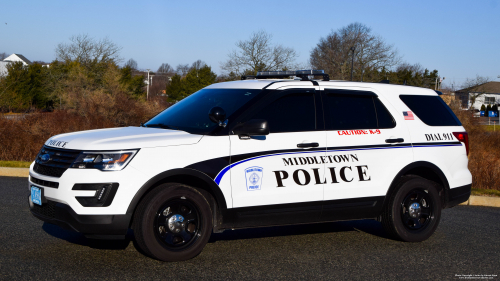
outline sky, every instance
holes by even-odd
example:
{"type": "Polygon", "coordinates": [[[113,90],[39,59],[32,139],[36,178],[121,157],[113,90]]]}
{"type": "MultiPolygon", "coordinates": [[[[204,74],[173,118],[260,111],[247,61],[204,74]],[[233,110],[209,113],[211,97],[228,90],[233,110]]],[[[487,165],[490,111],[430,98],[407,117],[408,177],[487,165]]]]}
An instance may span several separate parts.
{"type": "Polygon", "coordinates": [[[446,77],[442,85],[460,87],[467,78],[473,78],[477,75],[486,76],[495,81],[500,81],[500,34],[500,0],[408,1],[356,1],[295,1],[261,0],[245,1],[172,1],[168,0],[132,1],[96,1],[92,0],[80,1],[29,1],[18,0],[3,2],[0,8],[0,52],[21,54],[30,60],[50,62],[55,59],[55,48],[60,43],[68,43],[71,36],[85,33],[97,39],[107,37],[122,48],[121,55],[123,63],[132,58],[137,62],[139,68],[156,70],[163,62],[175,67],[179,64],[190,64],[199,59],[207,63],[218,74],[222,73],[219,65],[226,60],[228,53],[236,48],[236,42],[248,39],[254,31],[264,30],[273,35],[273,43],[294,48],[299,55],[296,62],[304,65],[308,63],[310,53],[322,37],[353,22],[359,22],[372,28],[372,32],[394,46],[405,61],[411,64],[418,63],[431,70],[437,69],[441,77],[446,77]]]}

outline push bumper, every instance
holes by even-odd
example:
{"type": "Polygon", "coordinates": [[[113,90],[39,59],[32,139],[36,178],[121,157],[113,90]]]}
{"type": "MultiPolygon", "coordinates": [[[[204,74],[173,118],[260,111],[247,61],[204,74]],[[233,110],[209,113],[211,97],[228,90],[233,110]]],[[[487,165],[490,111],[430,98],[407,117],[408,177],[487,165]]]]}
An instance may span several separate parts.
{"type": "Polygon", "coordinates": [[[41,220],[61,227],[68,230],[79,232],[90,238],[105,239],[123,239],[129,227],[131,219],[131,215],[79,215],[69,206],[65,204],[49,200],[41,206],[39,205],[33,204],[30,196],[29,200],[31,213],[37,218],[41,220]]]}

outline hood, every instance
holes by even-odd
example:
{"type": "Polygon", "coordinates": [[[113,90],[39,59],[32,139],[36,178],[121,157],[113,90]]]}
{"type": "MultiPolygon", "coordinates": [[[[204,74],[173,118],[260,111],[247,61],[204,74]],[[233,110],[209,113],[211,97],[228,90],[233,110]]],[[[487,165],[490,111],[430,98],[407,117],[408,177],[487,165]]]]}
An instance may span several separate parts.
{"type": "Polygon", "coordinates": [[[58,148],[82,150],[113,150],[130,149],[150,147],[195,144],[204,136],[191,134],[183,131],[156,128],[136,127],[124,127],[122,128],[101,129],[77,132],[57,135],[52,137],[46,141],[45,145],[58,148]]]}

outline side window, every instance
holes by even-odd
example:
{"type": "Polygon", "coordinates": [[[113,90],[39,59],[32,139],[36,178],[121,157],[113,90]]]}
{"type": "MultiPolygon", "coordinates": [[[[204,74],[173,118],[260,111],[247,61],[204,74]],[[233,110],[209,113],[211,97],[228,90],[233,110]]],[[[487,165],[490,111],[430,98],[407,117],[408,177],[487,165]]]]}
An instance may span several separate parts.
{"type": "Polygon", "coordinates": [[[376,96],[372,95],[342,94],[327,93],[325,111],[328,125],[326,126],[330,130],[342,130],[365,129],[371,129],[394,128],[395,124],[394,120],[392,116],[376,96]]]}
{"type": "Polygon", "coordinates": [[[315,102],[313,93],[294,93],[292,94],[286,95],[272,102],[259,111],[250,118],[246,119],[266,119],[271,133],[289,132],[308,131],[312,131],[316,130],[316,123],[315,102]]]}
{"type": "Polygon", "coordinates": [[[407,95],[400,95],[400,99],[426,124],[430,126],[460,126],[461,123],[450,108],[448,106],[439,96],[407,95]]]}

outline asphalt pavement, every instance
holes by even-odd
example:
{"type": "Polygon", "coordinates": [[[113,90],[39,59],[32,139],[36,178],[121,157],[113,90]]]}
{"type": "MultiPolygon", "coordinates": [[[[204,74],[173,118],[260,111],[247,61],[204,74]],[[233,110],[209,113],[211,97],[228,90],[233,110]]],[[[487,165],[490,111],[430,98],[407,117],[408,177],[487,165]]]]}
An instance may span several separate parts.
{"type": "Polygon", "coordinates": [[[244,280],[269,279],[278,280],[343,279],[371,280],[500,280],[500,208],[468,206],[459,206],[443,211],[440,224],[435,234],[429,240],[419,243],[407,243],[388,239],[379,222],[367,220],[227,231],[221,234],[213,234],[210,241],[199,256],[189,261],[173,263],[165,263],[146,257],[137,251],[132,240],[134,234],[130,231],[126,241],[108,241],[90,240],[81,235],[38,220],[30,214],[27,201],[28,187],[26,178],[0,177],[0,280],[40,279],[91,280],[99,279],[120,280],[134,279],[209,280],[219,279],[244,280]]]}

